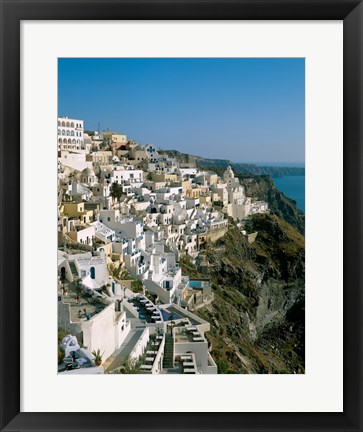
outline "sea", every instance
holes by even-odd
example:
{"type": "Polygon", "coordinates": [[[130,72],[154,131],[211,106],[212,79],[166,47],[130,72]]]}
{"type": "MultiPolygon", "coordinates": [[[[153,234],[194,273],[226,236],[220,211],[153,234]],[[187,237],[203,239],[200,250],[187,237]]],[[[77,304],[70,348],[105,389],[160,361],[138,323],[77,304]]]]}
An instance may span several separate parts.
{"type": "MultiPolygon", "coordinates": [[[[288,197],[296,201],[297,207],[305,213],[305,175],[298,175],[294,176],[288,175],[290,176],[273,177],[274,182],[277,188],[282,192],[288,197]]],[[[267,162],[251,162],[261,166],[288,167],[303,167],[306,165],[302,162],[273,162],[275,163],[267,162]]]]}
{"type": "Polygon", "coordinates": [[[299,175],[293,176],[289,176],[273,177],[273,180],[277,188],[282,192],[288,197],[296,201],[297,207],[305,213],[305,175],[299,175]]]}

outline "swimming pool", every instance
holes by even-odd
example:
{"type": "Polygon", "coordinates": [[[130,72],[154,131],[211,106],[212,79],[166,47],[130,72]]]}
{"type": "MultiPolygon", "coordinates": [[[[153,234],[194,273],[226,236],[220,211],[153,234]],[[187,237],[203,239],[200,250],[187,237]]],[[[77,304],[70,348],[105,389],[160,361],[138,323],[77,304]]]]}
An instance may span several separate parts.
{"type": "Polygon", "coordinates": [[[163,320],[166,321],[181,319],[181,317],[177,314],[175,312],[169,313],[163,309],[160,308],[160,310],[162,314],[163,320]],[[171,316],[172,314],[172,318],[171,316]]]}
{"type": "Polygon", "coordinates": [[[202,286],[202,281],[194,280],[190,280],[189,282],[189,286],[192,288],[201,288],[202,286]]]}

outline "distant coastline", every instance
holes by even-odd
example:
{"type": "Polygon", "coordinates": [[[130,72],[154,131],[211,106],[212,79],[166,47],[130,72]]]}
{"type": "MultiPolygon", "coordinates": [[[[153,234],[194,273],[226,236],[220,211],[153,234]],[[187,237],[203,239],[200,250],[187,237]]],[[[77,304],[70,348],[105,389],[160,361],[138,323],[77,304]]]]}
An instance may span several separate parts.
{"type": "MultiPolygon", "coordinates": [[[[292,168],[305,168],[305,162],[244,162],[259,166],[278,167],[282,167],[287,168],[285,167],[292,168]]],[[[242,162],[236,162],[239,163],[244,163],[242,162]]]]}

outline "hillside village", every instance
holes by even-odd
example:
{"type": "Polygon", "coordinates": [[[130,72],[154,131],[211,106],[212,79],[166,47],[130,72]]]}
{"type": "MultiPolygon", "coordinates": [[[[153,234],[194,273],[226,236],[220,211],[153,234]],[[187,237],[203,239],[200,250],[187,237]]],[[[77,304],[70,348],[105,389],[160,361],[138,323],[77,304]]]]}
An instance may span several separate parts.
{"type": "Polygon", "coordinates": [[[244,188],[229,166],[221,177],[212,172],[199,170],[192,162],[186,163],[169,156],[152,144],[143,145],[131,140],[124,134],[108,131],[85,131],[83,120],[60,117],[58,123],[58,372],[64,374],[140,373],[163,374],[217,374],[218,369],[213,357],[213,347],[208,339],[209,323],[198,316],[198,311],[214,301],[213,287],[209,278],[193,279],[183,274],[180,261],[186,258],[195,264],[205,244],[216,241],[225,235],[229,227],[229,217],[233,218],[244,236],[243,222],[249,215],[268,212],[268,203],[246,196],[244,188]]]}

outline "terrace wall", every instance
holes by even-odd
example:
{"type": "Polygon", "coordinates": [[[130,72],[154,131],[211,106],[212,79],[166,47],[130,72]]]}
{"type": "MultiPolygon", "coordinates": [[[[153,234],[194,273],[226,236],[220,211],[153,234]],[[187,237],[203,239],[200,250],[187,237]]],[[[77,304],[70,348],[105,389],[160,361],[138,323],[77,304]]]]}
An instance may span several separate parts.
{"type": "Polygon", "coordinates": [[[203,373],[207,373],[208,367],[208,346],[207,342],[182,342],[174,344],[174,355],[182,355],[188,352],[194,353],[197,367],[202,370],[203,373]]]}
{"type": "Polygon", "coordinates": [[[91,352],[94,350],[100,349],[102,354],[104,351],[103,360],[106,360],[117,348],[115,341],[115,332],[117,328],[114,323],[115,307],[113,303],[112,303],[99,313],[91,318],[89,321],[82,322],[84,346],[91,352]]]}
{"type": "Polygon", "coordinates": [[[146,327],[141,336],[135,345],[134,349],[131,352],[129,358],[137,360],[140,356],[144,354],[145,350],[146,347],[149,340],[149,329],[150,328],[146,327]]]}

